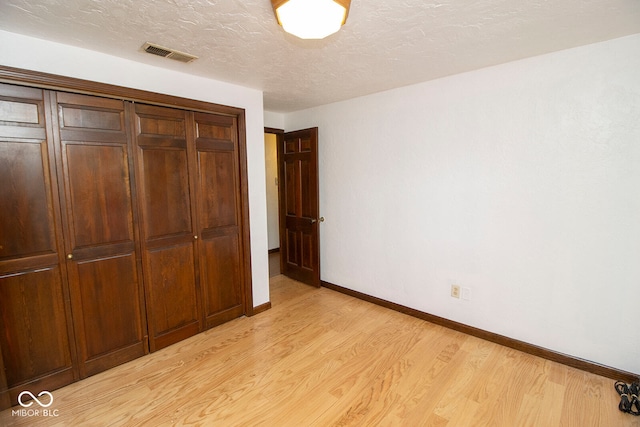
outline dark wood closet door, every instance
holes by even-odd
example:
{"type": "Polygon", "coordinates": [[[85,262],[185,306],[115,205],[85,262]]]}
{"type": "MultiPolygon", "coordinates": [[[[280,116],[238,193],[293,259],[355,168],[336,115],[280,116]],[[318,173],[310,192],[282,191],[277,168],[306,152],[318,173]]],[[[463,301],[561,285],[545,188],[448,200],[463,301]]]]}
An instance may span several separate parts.
{"type": "Polygon", "coordinates": [[[54,165],[54,154],[49,131],[50,113],[45,107],[48,95],[38,89],[0,84],[0,348],[3,365],[0,404],[10,402],[15,406],[18,393],[28,390],[35,394],[71,383],[77,375],[73,368],[75,353],[73,346],[74,338],[66,284],[57,185],[54,165]]]}
{"type": "Polygon", "coordinates": [[[237,124],[233,117],[201,113],[195,113],[194,118],[196,138],[195,142],[197,157],[197,181],[198,223],[200,258],[200,280],[204,295],[205,327],[209,328],[244,314],[241,257],[240,208],[237,124]]]}
{"type": "Polygon", "coordinates": [[[75,330],[76,331],[80,374],[85,377],[141,356],[147,352],[144,317],[144,303],[137,262],[131,182],[128,126],[122,101],[73,94],[57,93],[57,103],[53,104],[57,112],[59,134],[56,141],[62,162],[58,162],[58,176],[64,180],[64,215],[65,244],[75,330]]]}
{"type": "Polygon", "coordinates": [[[319,224],[318,155],[317,150],[318,128],[311,128],[283,134],[279,139],[278,150],[280,210],[279,216],[280,222],[281,269],[283,274],[300,281],[315,286],[320,287],[319,224]]]}
{"type": "Polygon", "coordinates": [[[187,161],[192,154],[188,149],[187,134],[193,131],[186,123],[186,112],[174,109],[136,104],[135,108],[136,150],[140,203],[142,219],[142,237],[146,296],[151,350],[157,350],[193,335],[202,330],[200,302],[198,291],[196,255],[196,243],[198,236],[195,232],[194,212],[195,206],[191,192],[192,185],[187,161]]]}

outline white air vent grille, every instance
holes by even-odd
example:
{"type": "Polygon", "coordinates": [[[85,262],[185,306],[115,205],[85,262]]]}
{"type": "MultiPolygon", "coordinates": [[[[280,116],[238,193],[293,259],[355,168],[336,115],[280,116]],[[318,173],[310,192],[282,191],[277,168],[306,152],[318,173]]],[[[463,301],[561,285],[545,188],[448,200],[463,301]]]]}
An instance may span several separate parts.
{"type": "Polygon", "coordinates": [[[199,58],[193,55],[147,42],[142,46],[142,50],[146,52],[151,54],[176,60],[181,62],[188,63],[199,58]]]}

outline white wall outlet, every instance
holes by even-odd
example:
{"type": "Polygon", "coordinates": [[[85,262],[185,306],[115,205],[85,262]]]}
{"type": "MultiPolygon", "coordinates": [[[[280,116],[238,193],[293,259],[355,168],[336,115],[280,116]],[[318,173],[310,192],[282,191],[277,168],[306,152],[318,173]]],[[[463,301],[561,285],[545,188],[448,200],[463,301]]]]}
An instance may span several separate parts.
{"type": "Polygon", "coordinates": [[[460,286],[458,285],[451,285],[451,297],[460,299],[460,286]]]}
{"type": "Polygon", "coordinates": [[[467,300],[467,301],[471,300],[471,289],[467,287],[462,287],[461,292],[461,296],[463,300],[467,300]]]}

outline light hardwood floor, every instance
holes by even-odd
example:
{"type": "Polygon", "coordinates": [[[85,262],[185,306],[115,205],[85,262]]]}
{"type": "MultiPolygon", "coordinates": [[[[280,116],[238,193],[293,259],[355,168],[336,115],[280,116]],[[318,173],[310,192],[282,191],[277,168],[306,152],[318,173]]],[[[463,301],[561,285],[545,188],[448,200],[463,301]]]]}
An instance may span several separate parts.
{"type": "Polygon", "coordinates": [[[0,425],[129,426],[191,425],[216,426],[469,426],[640,426],[640,419],[617,411],[618,398],[612,380],[589,374],[466,335],[323,288],[315,289],[280,276],[271,279],[272,309],[251,318],[240,318],[165,349],[53,392],[54,402],[49,410],[57,410],[58,417],[44,418],[11,416],[11,409],[0,414],[0,425]]]}

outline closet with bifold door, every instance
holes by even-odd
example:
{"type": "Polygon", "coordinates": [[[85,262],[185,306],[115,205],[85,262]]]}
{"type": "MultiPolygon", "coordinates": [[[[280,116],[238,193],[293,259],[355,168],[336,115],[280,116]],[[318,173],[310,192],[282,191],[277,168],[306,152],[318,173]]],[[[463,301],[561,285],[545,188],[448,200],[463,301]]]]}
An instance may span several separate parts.
{"type": "Polygon", "coordinates": [[[105,97],[0,83],[0,408],[15,405],[18,393],[49,391],[162,348],[252,311],[245,290],[249,266],[246,194],[243,189],[245,153],[240,145],[238,115],[173,108],[105,97]]]}
{"type": "Polygon", "coordinates": [[[72,322],[65,250],[63,242],[61,216],[51,120],[50,93],[34,88],[0,84],[0,345],[3,373],[0,391],[4,397],[1,401],[16,404],[17,395],[24,390],[34,393],[63,386],[78,378],[74,330],[72,322]]]}
{"type": "Polygon", "coordinates": [[[65,251],[78,358],[79,377],[85,377],[145,354],[147,350],[141,277],[137,261],[138,251],[135,235],[132,193],[132,172],[131,146],[129,139],[129,124],[125,114],[123,101],[61,92],[52,93],[52,107],[57,114],[53,115],[54,143],[56,147],[58,176],[62,184],[61,201],[65,251]]]}
{"type": "Polygon", "coordinates": [[[239,186],[238,179],[240,175],[238,159],[237,121],[233,117],[194,112],[193,118],[196,176],[197,223],[199,235],[200,256],[203,261],[199,263],[199,269],[203,295],[204,325],[207,329],[240,316],[243,309],[241,289],[236,285],[245,281],[241,264],[241,236],[240,197],[236,190],[239,186]]]}
{"type": "Polygon", "coordinates": [[[2,359],[11,396],[25,390],[38,392],[43,389],[54,388],[125,362],[148,352],[141,278],[138,265],[133,210],[129,134],[122,101],[5,85],[0,85],[0,92],[0,161],[2,213],[0,232],[0,315],[2,359]]]}
{"type": "Polygon", "coordinates": [[[197,278],[197,237],[195,219],[195,199],[192,193],[194,177],[190,174],[188,164],[192,148],[188,149],[187,138],[187,112],[168,108],[143,105],[135,105],[135,126],[138,175],[140,179],[139,193],[142,223],[142,244],[143,262],[147,283],[146,289],[150,344],[152,350],[162,348],[202,331],[201,304],[199,284],[197,278]]]}
{"type": "Polygon", "coordinates": [[[237,124],[232,117],[184,111],[163,107],[135,104],[136,151],[138,174],[140,181],[139,192],[142,221],[143,265],[148,279],[146,287],[151,350],[159,349],[208,328],[240,316],[243,312],[241,278],[240,226],[238,186],[237,124]]]}

